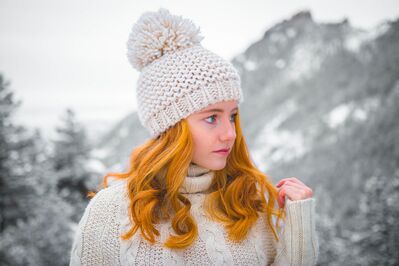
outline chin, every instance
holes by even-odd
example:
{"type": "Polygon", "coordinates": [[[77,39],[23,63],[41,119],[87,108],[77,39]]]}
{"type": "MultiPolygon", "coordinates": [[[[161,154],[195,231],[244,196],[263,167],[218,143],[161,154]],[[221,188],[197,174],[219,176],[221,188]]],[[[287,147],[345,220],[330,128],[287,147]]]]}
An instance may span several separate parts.
{"type": "Polygon", "coordinates": [[[214,163],[210,163],[206,164],[207,163],[201,164],[197,164],[203,167],[208,169],[213,170],[215,171],[224,169],[226,165],[226,162],[222,163],[218,163],[212,162],[214,163]]]}

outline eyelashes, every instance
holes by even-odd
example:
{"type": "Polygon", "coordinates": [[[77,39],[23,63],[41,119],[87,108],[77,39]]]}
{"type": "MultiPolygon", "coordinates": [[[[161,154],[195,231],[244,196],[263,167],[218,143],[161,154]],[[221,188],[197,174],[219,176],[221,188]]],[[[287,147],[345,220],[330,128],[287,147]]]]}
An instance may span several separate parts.
{"type": "MultiPolygon", "coordinates": [[[[236,121],[235,120],[235,117],[239,114],[236,113],[231,115],[232,119],[231,123],[232,122],[236,121]]],[[[217,117],[216,113],[215,115],[212,115],[206,118],[205,120],[208,121],[207,119],[212,118],[213,118],[217,117]]],[[[209,124],[213,124],[213,122],[208,122],[209,124]]]]}

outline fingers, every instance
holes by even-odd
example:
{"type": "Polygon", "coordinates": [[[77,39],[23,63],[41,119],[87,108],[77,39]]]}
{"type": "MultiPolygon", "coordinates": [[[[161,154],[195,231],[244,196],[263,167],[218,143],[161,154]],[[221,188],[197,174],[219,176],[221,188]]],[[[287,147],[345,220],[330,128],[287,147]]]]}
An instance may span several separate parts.
{"type": "Polygon", "coordinates": [[[279,181],[277,185],[278,186],[279,186],[283,184],[287,181],[291,181],[298,184],[303,184],[301,185],[307,186],[304,183],[297,178],[295,177],[291,177],[289,178],[285,178],[279,181]]]}
{"type": "Polygon", "coordinates": [[[282,208],[283,208],[286,200],[285,197],[287,197],[291,200],[294,200],[300,197],[301,195],[299,192],[291,187],[290,187],[287,186],[280,189],[278,197],[278,203],[281,209],[282,208]]]}
{"type": "Polygon", "coordinates": [[[299,190],[292,187],[287,187],[286,190],[286,194],[289,199],[294,201],[297,200],[305,199],[307,197],[306,193],[302,190],[299,190]]]}
{"type": "Polygon", "coordinates": [[[307,185],[303,185],[296,183],[293,182],[289,180],[287,181],[285,181],[283,185],[280,185],[280,189],[283,186],[288,186],[293,187],[302,191],[304,191],[305,195],[309,195],[312,196],[313,194],[313,193],[312,189],[306,186],[307,185]]]}
{"type": "Polygon", "coordinates": [[[285,197],[286,193],[286,189],[285,187],[281,189],[280,188],[278,195],[278,204],[280,208],[283,208],[285,204],[285,197]]]}
{"type": "Polygon", "coordinates": [[[284,180],[286,181],[278,186],[276,187],[281,188],[283,186],[291,186],[299,188],[302,188],[307,187],[301,184],[299,184],[289,180],[284,180]]]}
{"type": "Polygon", "coordinates": [[[276,186],[276,187],[280,187],[284,185],[285,184],[292,186],[297,187],[304,190],[305,191],[305,195],[313,196],[313,191],[310,187],[306,186],[303,182],[298,179],[294,177],[290,178],[286,178],[281,180],[276,186]]]}
{"type": "Polygon", "coordinates": [[[309,198],[313,196],[313,193],[312,189],[308,187],[301,182],[295,182],[293,181],[298,181],[294,179],[285,179],[280,182],[277,184],[277,188],[279,192],[278,201],[280,207],[284,207],[285,203],[285,199],[286,195],[290,200],[299,200],[309,198]]]}

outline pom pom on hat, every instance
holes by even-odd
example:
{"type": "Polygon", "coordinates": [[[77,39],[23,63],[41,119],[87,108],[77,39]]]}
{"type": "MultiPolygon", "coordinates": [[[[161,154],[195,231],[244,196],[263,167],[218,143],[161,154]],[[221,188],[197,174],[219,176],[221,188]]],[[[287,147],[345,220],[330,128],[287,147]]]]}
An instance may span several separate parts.
{"type": "Polygon", "coordinates": [[[188,19],[172,14],[165,8],[160,8],[157,12],[144,12],[132,28],[127,43],[127,58],[132,66],[140,72],[136,86],[137,112],[140,122],[149,132],[152,138],[156,138],[171,127],[191,114],[213,103],[230,100],[244,101],[238,72],[230,62],[205,48],[200,43],[203,37],[199,35],[199,29],[188,19]]]}
{"type": "Polygon", "coordinates": [[[175,51],[179,49],[190,47],[200,43],[204,37],[199,35],[200,29],[195,26],[191,20],[170,14],[168,10],[164,8],[160,8],[157,12],[145,12],[133,26],[128,39],[127,46],[128,51],[127,56],[130,63],[133,67],[139,71],[152,62],[167,53],[175,51]]]}

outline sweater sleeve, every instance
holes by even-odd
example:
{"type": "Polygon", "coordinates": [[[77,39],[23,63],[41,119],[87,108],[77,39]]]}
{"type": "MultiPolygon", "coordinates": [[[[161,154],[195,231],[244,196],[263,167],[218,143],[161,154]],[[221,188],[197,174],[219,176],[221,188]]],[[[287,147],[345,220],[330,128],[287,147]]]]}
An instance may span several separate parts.
{"type": "Polygon", "coordinates": [[[98,193],[96,196],[91,199],[86,207],[84,212],[77,226],[74,236],[71,250],[70,251],[70,266],[78,266],[82,265],[81,262],[82,253],[83,245],[83,236],[84,228],[86,227],[88,218],[92,207],[95,202],[98,198],[98,193]]]}
{"type": "Polygon", "coordinates": [[[279,241],[275,243],[276,255],[274,262],[270,265],[278,266],[279,265],[315,265],[318,259],[319,247],[318,237],[315,226],[315,198],[310,198],[302,200],[292,201],[287,198],[286,205],[286,218],[282,228],[278,231],[279,237],[279,241]]]}
{"type": "Polygon", "coordinates": [[[90,200],[77,227],[70,253],[70,266],[91,265],[115,265],[119,259],[119,251],[120,247],[119,236],[119,224],[118,215],[120,204],[119,197],[122,193],[120,187],[115,185],[101,190],[90,200]]]}

